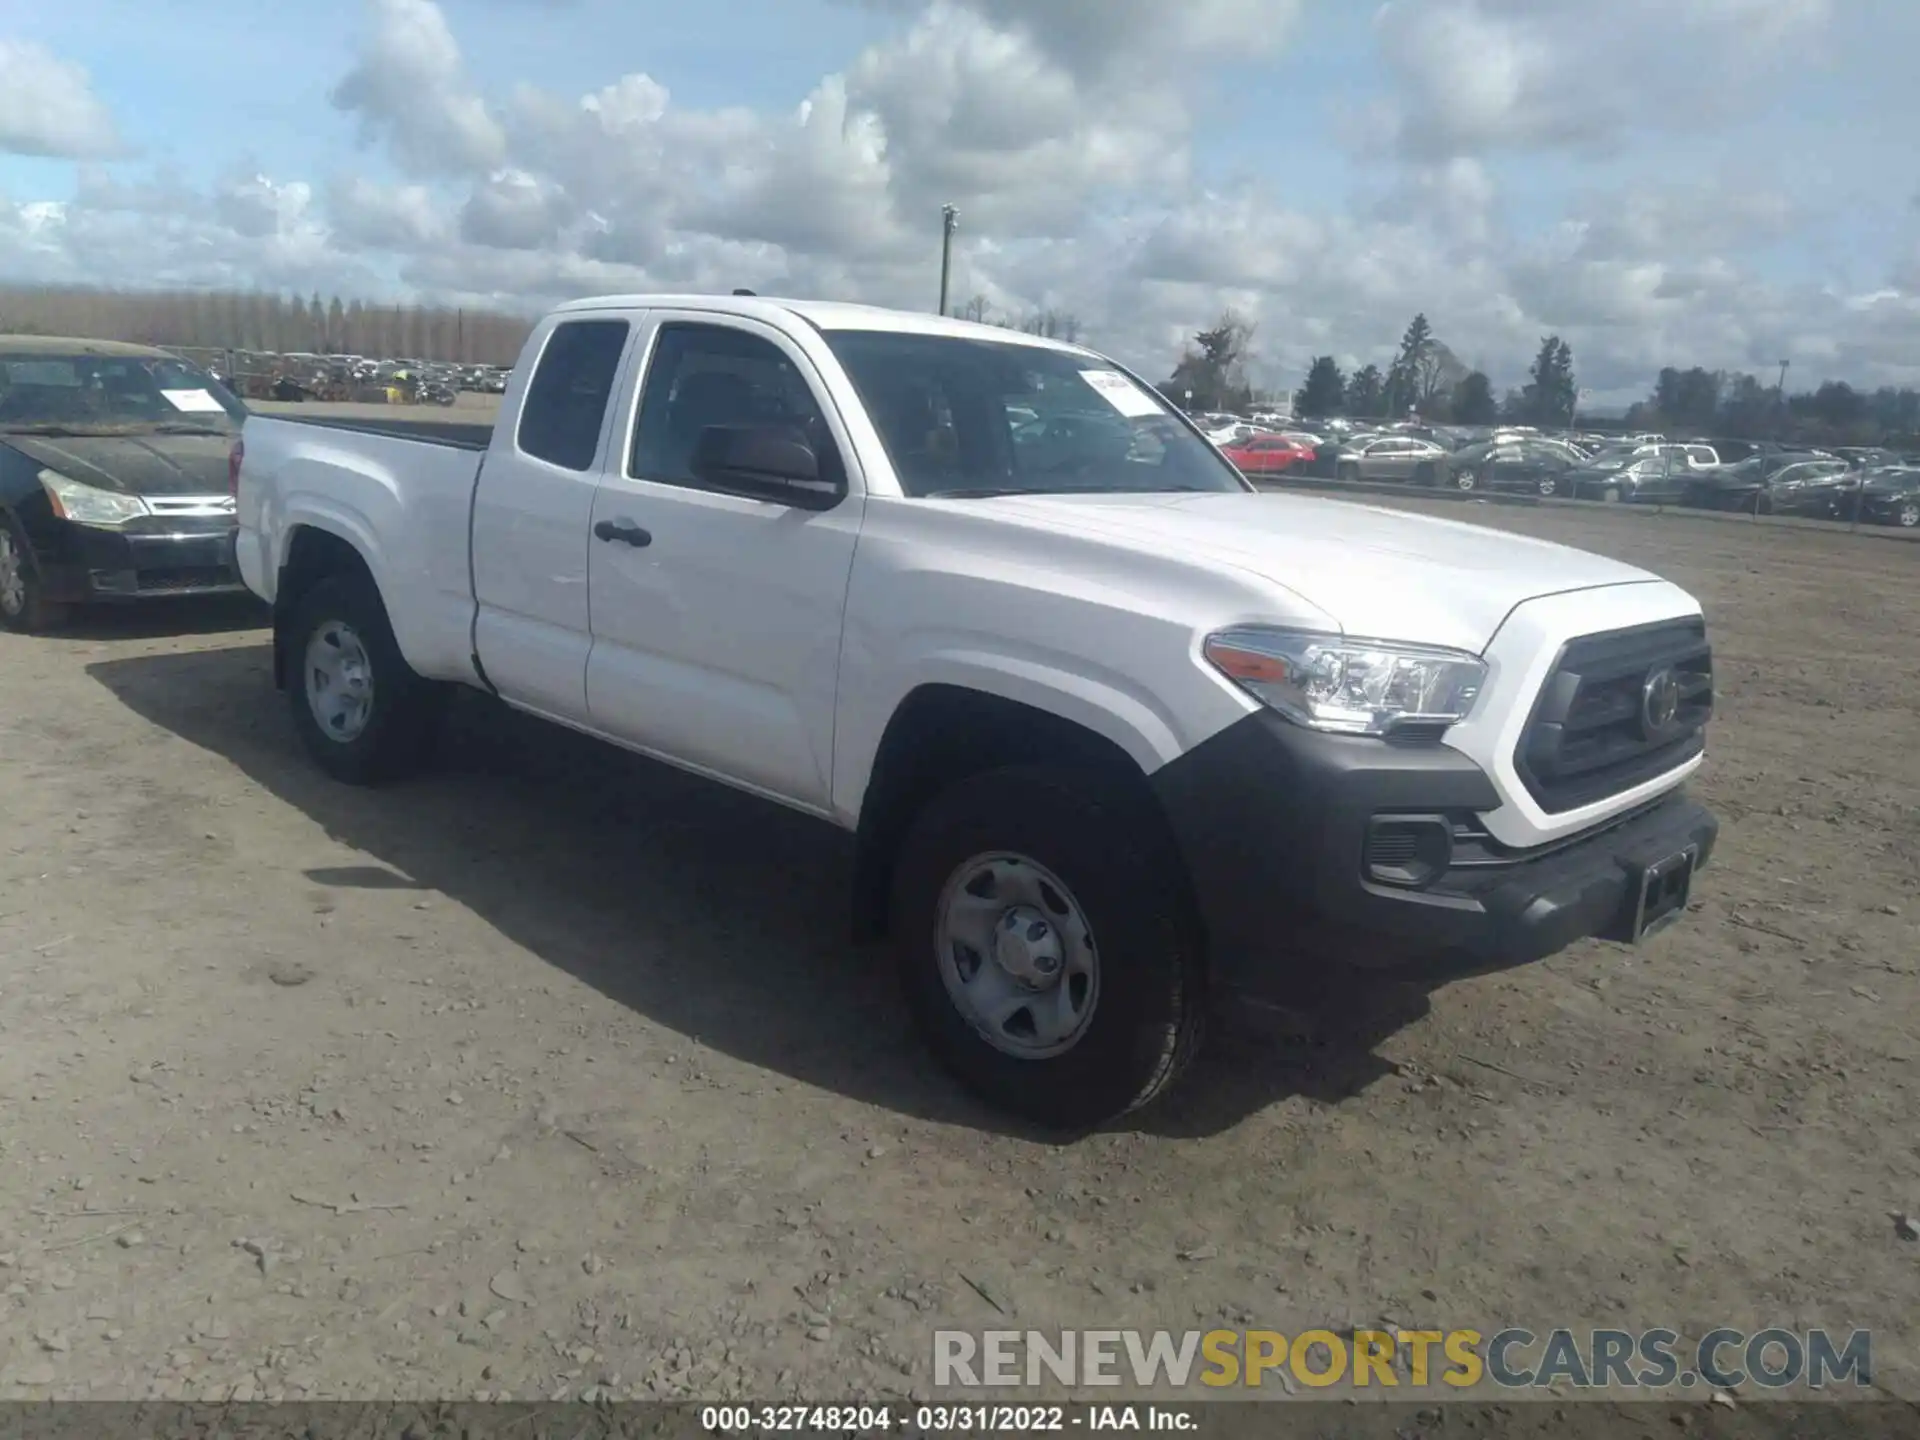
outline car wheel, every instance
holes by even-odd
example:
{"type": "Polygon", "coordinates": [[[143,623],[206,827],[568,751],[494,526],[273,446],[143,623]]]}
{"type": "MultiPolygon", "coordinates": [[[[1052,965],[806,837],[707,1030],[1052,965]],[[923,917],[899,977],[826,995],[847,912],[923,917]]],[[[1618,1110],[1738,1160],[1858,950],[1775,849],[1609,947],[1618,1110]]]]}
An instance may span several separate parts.
{"type": "Polygon", "coordinates": [[[56,627],[65,616],[66,607],[46,598],[38,569],[25,543],[4,517],[0,517],[0,627],[19,633],[39,633],[56,627]]]}
{"type": "Polygon", "coordinates": [[[1622,490],[1616,485],[1608,485],[1602,490],[1600,498],[1603,502],[1611,504],[1620,503],[1622,499],[1622,490]]]}
{"type": "Polygon", "coordinates": [[[1550,497],[1556,495],[1558,488],[1557,479],[1550,475],[1543,475],[1536,479],[1535,486],[1537,494],[1544,497],[1550,497]]]}
{"type": "Polygon", "coordinates": [[[1413,479],[1416,484],[1432,486],[1437,483],[1437,468],[1433,462],[1427,461],[1418,463],[1413,472],[1413,479]]]}
{"type": "Polygon", "coordinates": [[[1336,466],[1336,479],[1347,482],[1358,482],[1361,478],[1360,467],[1356,464],[1348,462],[1336,466]]]}
{"type": "Polygon", "coordinates": [[[341,574],[319,582],[297,601],[286,632],[294,683],[287,686],[295,725],[309,753],[332,777],[350,784],[374,784],[403,777],[419,767],[444,704],[444,690],[415,673],[398,650],[383,604],[370,578],[341,574]]]}
{"type": "Polygon", "coordinates": [[[1454,488],[1463,492],[1469,492],[1475,489],[1479,479],[1472,470],[1462,470],[1453,474],[1452,481],[1454,488]]]}
{"type": "Polygon", "coordinates": [[[971,1091],[995,1107],[1048,1127],[1081,1132],[1147,1103],[1171,1084],[1201,1046],[1205,1015],[1203,946],[1180,868],[1144,805],[1098,776],[1052,767],[1020,767],[975,775],[939,795],[916,819],[901,849],[893,878],[891,931],[901,980],[916,1022],[939,1060],[971,1091]]]}
{"type": "Polygon", "coordinates": [[[1911,528],[1920,527],[1920,501],[1909,500],[1902,503],[1896,513],[1895,520],[1897,525],[1903,528],[1911,528]]]}

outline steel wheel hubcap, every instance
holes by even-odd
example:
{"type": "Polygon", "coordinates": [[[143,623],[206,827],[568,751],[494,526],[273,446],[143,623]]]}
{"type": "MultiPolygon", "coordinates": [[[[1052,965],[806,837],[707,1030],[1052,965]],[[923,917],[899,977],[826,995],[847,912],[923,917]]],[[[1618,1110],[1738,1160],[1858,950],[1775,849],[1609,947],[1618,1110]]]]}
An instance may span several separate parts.
{"type": "Polygon", "coordinates": [[[1902,508],[1899,514],[1899,522],[1904,527],[1913,527],[1920,526],[1920,506],[1909,505],[1902,508]]]}
{"type": "Polygon", "coordinates": [[[1092,933],[1077,900],[1057,876],[1027,857],[1009,853],[978,855],[955,869],[942,892],[936,914],[935,940],[941,977],[953,1005],[991,1046],[1018,1059],[1044,1059],[1066,1052],[1084,1036],[1098,1000],[1099,969],[1092,933]]]}
{"type": "Polygon", "coordinates": [[[374,694],[373,668],[363,641],[352,627],[340,621],[328,621],[315,628],[306,648],[304,669],[306,697],[312,714],[321,732],[337,742],[350,743],[364,731],[371,716],[374,694]]]}
{"type": "Polygon", "coordinates": [[[0,530],[0,609],[11,615],[18,615],[24,610],[26,599],[26,582],[22,560],[9,535],[0,530]]]}

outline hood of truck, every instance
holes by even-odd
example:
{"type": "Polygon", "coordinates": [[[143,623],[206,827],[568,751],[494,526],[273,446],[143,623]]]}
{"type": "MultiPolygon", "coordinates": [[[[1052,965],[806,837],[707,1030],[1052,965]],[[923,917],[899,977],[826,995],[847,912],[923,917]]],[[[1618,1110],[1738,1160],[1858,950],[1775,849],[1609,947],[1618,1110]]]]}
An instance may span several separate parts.
{"type": "Polygon", "coordinates": [[[1198,565],[1237,568],[1280,586],[1335,619],[1349,636],[1432,644],[1479,653],[1517,606],[1537,597],[1616,585],[1658,583],[1658,577],[1622,563],[1550,542],[1443,518],[1308,496],[1246,493],[1037,495],[959,502],[994,506],[1007,518],[1186,559],[1198,565]]]}

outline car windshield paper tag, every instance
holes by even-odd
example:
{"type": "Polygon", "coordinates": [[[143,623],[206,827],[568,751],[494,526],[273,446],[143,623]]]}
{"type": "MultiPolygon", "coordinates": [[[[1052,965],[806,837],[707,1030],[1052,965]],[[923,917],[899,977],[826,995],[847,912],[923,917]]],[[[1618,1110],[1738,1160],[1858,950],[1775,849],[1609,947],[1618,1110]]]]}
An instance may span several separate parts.
{"type": "Polygon", "coordinates": [[[182,412],[221,412],[223,408],[217,399],[204,389],[165,389],[160,392],[170,404],[182,412]]]}
{"type": "Polygon", "coordinates": [[[1122,416],[1136,418],[1160,414],[1161,406],[1124,375],[1113,370],[1082,370],[1080,374],[1087,384],[1103,397],[1122,416]]]}

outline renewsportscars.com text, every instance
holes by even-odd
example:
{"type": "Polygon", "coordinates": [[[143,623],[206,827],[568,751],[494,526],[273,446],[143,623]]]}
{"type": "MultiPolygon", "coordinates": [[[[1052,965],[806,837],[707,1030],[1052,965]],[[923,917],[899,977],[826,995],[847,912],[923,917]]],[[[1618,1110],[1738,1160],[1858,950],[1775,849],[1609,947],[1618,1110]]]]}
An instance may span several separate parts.
{"type": "Polygon", "coordinates": [[[1093,1387],[1255,1389],[1266,1386],[1419,1388],[1433,1386],[1467,1389],[1485,1383],[1510,1390],[1554,1387],[1648,1390],[1753,1387],[1766,1390],[1872,1385],[1870,1332],[1716,1329],[1693,1341],[1666,1327],[1642,1331],[1505,1328],[1489,1335],[1477,1330],[1308,1330],[1292,1335],[1273,1330],[1153,1331],[1122,1330],[934,1332],[933,1379],[937,1387],[1003,1388],[1057,1385],[1093,1387]]]}

